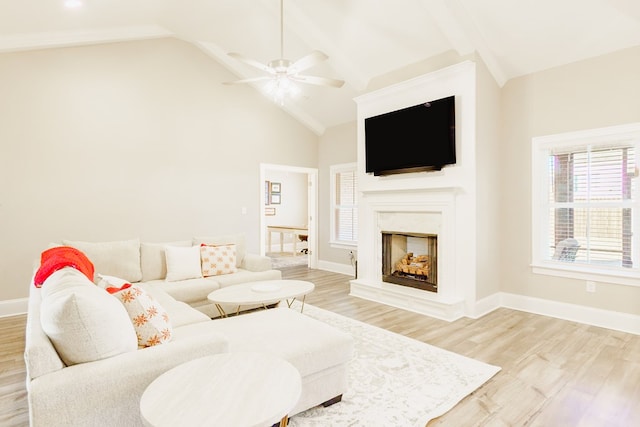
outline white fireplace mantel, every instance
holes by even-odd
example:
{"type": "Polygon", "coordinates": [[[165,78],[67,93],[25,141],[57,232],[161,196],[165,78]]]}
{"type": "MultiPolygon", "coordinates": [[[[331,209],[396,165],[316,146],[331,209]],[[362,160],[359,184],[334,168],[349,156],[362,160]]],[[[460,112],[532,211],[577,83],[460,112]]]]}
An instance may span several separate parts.
{"type": "Polygon", "coordinates": [[[356,98],[358,109],[358,183],[360,192],[358,200],[359,213],[358,230],[358,277],[351,282],[351,295],[375,301],[450,321],[464,316],[467,307],[475,302],[475,283],[476,257],[475,252],[476,224],[475,148],[475,64],[469,61],[356,98]],[[375,176],[365,173],[364,160],[364,118],[418,103],[452,95],[456,96],[456,147],[458,162],[437,172],[425,172],[383,176],[375,176]],[[384,227],[393,227],[396,232],[438,232],[438,293],[382,282],[382,233],[384,227]]]}

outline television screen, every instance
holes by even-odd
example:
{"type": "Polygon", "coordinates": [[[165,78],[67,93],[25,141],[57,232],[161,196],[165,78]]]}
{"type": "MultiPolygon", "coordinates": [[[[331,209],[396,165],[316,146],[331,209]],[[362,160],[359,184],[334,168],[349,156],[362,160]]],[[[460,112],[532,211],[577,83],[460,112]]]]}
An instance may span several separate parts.
{"type": "Polygon", "coordinates": [[[376,175],[383,175],[434,170],[439,170],[444,166],[456,163],[455,140],[455,96],[426,102],[413,106],[365,119],[365,152],[366,172],[376,175]]]}

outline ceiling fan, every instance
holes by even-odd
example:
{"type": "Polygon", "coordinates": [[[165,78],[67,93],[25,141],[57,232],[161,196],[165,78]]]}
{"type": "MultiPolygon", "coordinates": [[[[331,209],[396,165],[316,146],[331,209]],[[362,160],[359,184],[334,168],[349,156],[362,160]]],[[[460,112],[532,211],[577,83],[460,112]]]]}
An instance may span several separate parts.
{"type": "Polygon", "coordinates": [[[235,84],[252,83],[262,81],[270,81],[267,85],[267,91],[272,93],[274,97],[281,100],[285,95],[290,94],[295,90],[295,85],[291,84],[296,82],[314,85],[339,88],[344,85],[344,81],[335,79],[316,76],[304,75],[299,73],[312,67],[328,58],[328,56],[322,52],[316,50],[301,58],[296,61],[292,61],[284,57],[283,10],[283,0],[280,0],[280,58],[269,61],[266,65],[256,60],[248,58],[238,53],[232,52],[228,53],[229,56],[235,59],[269,74],[261,77],[250,78],[229,82],[223,84],[235,84]]]}

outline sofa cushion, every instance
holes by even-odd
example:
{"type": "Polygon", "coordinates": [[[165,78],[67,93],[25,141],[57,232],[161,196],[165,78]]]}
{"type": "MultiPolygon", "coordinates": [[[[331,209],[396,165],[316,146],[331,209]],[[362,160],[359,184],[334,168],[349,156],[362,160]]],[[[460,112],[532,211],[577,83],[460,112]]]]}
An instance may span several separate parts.
{"type": "Polygon", "coordinates": [[[237,270],[236,259],[236,245],[234,244],[216,246],[210,245],[202,244],[200,248],[202,271],[202,275],[205,277],[236,273],[237,270]]]}
{"type": "Polygon", "coordinates": [[[138,282],[142,279],[142,275],[140,263],[140,244],[139,239],[130,239],[132,240],[101,242],[89,242],[81,241],[63,240],[63,244],[67,246],[71,246],[83,252],[91,261],[94,265],[96,274],[97,273],[120,277],[131,282],[138,282]]]}
{"type": "Polygon", "coordinates": [[[162,305],[140,287],[134,285],[112,293],[124,306],[135,329],[139,346],[148,347],[165,343],[171,340],[172,332],[172,328],[168,314],[162,305]]]}
{"type": "Polygon", "coordinates": [[[65,268],[54,273],[43,283],[42,290],[41,315],[40,319],[42,328],[53,344],[60,357],[66,365],[71,365],[103,359],[138,349],[136,334],[126,311],[120,302],[104,290],[96,286],[83,274],[72,268],[65,268]]]}
{"type": "Polygon", "coordinates": [[[190,279],[198,278],[202,277],[201,263],[200,258],[200,249],[198,246],[184,247],[165,246],[165,251],[167,270],[166,281],[180,281],[190,279]]]}
{"type": "Polygon", "coordinates": [[[279,270],[270,270],[257,272],[253,271],[249,271],[242,269],[238,269],[236,273],[228,275],[224,275],[212,277],[221,287],[225,287],[238,284],[249,282],[269,280],[276,280],[281,279],[282,275],[279,270]]]}
{"type": "Polygon", "coordinates": [[[138,285],[162,305],[167,312],[174,330],[182,326],[194,323],[210,321],[209,317],[200,311],[194,308],[188,304],[177,300],[161,289],[160,284],[169,283],[162,281],[154,282],[142,283],[138,285]]]}
{"type": "MultiPolygon", "coordinates": [[[[144,284],[145,289],[160,289],[168,294],[177,300],[190,304],[200,302],[207,299],[208,294],[221,287],[215,278],[198,278],[173,282],[167,281],[151,281],[144,284]]],[[[220,277],[228,277],[226,276],[216,276],[216,279],[220,277]]]]}
{"type": "Polygon", "coordinates": [[[186,240],[184,241],[177,241],[161,243],[148,243],[142,242],[140,245],[140,250],[142,277],[142,282],[165,279],[167,274],[166,258],[165,251],[165,246],[184,247],[191,247],[191,240],[186,240]]]}
{"type": "Polygon", "coordinates": [[[236,244],[236,266],[240,267],[244,258],[246,252],[245,247],[245,238],[243,234],[238,234],[236,235],[230,235],[214,237],[193,237],[193,245],[199,246],[203,244],[215,246],[231,244],[236,244]]]}

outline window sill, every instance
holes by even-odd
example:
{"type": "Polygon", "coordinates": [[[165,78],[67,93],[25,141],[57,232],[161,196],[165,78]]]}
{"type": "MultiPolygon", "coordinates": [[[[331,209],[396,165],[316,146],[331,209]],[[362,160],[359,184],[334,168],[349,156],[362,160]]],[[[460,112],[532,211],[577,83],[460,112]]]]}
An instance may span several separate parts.
{"type": "Polygon", "coordinates": [[[555,263],[537,263],[531,265],[533,273],[558,277],[609,283],[640,287],[640,274],[636,270],[627,272],[613,271],[593,268],[582,266],[578,267],[574,265],[569,266],[555,263]]]}
{"type": "Polygon", "coordinates": [[[329,243],[330,247],[338,249],[353,250],[357,249],[357,243],[349,243],[334,241],[330,241],[329,243]]]}

